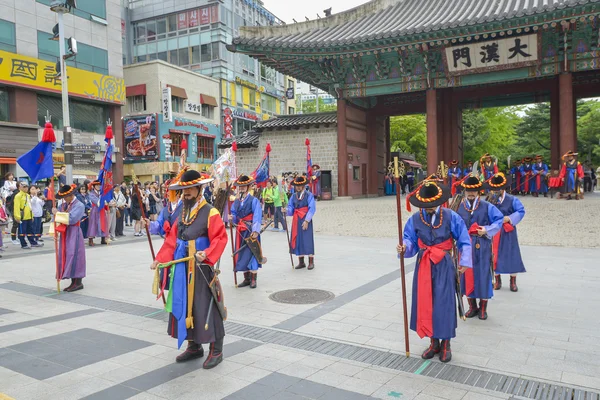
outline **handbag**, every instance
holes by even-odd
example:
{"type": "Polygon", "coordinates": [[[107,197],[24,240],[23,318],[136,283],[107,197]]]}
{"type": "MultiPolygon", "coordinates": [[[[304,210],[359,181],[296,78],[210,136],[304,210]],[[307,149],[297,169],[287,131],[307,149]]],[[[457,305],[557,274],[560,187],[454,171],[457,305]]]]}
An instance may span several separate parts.
{"type": "Polygon", "coordinates": [[[119,208],[117,208],[116,211],[116,217],[119,218],[121,217],[121,213],[119,208]]]}

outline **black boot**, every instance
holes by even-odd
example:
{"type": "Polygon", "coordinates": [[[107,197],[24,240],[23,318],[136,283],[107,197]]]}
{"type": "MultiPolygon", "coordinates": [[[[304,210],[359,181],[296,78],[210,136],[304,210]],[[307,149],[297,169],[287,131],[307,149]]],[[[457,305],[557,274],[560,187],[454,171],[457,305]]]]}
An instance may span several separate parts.
{"type": "Polygon", "coordinates": [[[446,363],[452,360],[452,356],[450,342],[450,340],[442,340],[441,343],[440,355],[439,358],[442,363],[446,363]]]}
{"type": "Polygon", "coordinates": [[[253,289],[257,287],[257,274],[251,273],[251,279],[250,288],[252,288],[253,289]]]}
{"type": "Polygon", "coordinates": [[[73,286],[64,291],[71,292],[72,292],[80,290],[84,288],[84,287],[82,283],[82,278],[76,278],[75,277],[73,286]]]}
{"type": "Polygon", "coordinates": [[[511,276],[510,279],[510,289],[512,292],[516,292],[518,291],[518,287],[516,283],[516,276],[511,276]]]}
{"type": "Polygon", "coordinates": [[[223,358],[222,352],[223,346],[223,339],[221,338],[210,344],[210,349],[209,354],[203,365],[203,369],[211,369],[215,367],[222,362],[223,358]]]}
{"type": "Polygon", "coordinates": [[[495,279],[494,290],[500,290],[502,288],[502,284],[501,275],[497,274],[496,276],[495,274],[495,279]]]}
{"type": "Polygon", "coordinates": [[[314,269],[314,256],[309,256],[309,261],[308,268],[306,269],[310,270],[314,269]]]}
{"type": "Polygon", "coordinates": [[[477,302],[476,299],[472,298],[468,298],[469,310],[465,313],[465,317],[468,318],[472,318],[478,315],[479,310],[477,306],[477,302]]]}
{"type": "Polygon", "coordinates": [[[94,239],[92,238],[88,238],[88,244],[91,248],[92,247],[96,244],[94,244],[94,239]]]}
{"type": "Polygon", "coordinates": [[[431,340],[429,348],[424,351],[422,355],[423,360],[424,359],[430,359],[440,352],[440,343],[439,339],[436,339],[432,338],[429,340],[431,340]]]}
{"type": "Polygon", "coordinates": [[[74,277],[71,281],[71,284],[67,287],[63,289],[63,291],[68,292],[69,292],[71,288],[75,285],[77,279],[75,278],[74,277]]]}
{"type": "Polygon", "coordinates": [[[305,260],[304,262],[304,257],[299,257],[299,264],[294,268],[297,269],[301,269],[306,267],[305,260]]]}
{"type": "Polygon", "coordinates": [[[239,288],[249,286],[251,283],[251,276],[250,278],[251,273],[249,272],[244,272],[244,281],[236,286],[239,288]]]}
{"type": "Polygon", "coordinates": [[[486,320],[488,316],[487,313],[487,306],[488,300],[481,299],[480,302],[479,319],[482,320],[486,320]]]}
{"type": "Polygon", "coordinates": [[[108,244],[105,237],[102,237],[101,240],[101,245],[106,245],[108,244]]]}
{"type": "Polygon", "coordinates": [[[183,353],[176,357],[176,362],[184,362],[198,358],[204,357],[204,352],[202,346],[191,341],[189,341],[186,349],[183,353]]]}

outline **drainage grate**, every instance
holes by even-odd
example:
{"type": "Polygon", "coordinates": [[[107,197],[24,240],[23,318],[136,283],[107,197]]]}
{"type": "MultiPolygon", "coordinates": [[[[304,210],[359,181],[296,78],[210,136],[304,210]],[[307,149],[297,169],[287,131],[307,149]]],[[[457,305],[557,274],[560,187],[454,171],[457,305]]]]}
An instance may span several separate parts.
{"type": "MultiPolygon", "coordinates": [[[[432,361],[412,357],[408,358],[403,355],[325,339],[313,338],[271,328],[264,328],[226,321],[225,326],[227,334],[262,342],[276,344],[292,348],[309,351],[401,371],[504,393],[521,398],[548,400],[600,400],[600,393],[506,375],[432,361]]],[[[55,299],[107,310],[166,321],[169,315],[159,309],[73,293],[62,293],[56,297],[46,289],[18,283],[11,282],[0,284],[0,288],[40,296],[51,297],[55,299]]]]}
{"type": "Polygon", "coordinates": [[[332,299],[336,296],[332,292],[316,289],[290,289],[273,293],[268,297],[272,300],[280,303],[293,304],[314,304],[324,302],[332,299]]]}

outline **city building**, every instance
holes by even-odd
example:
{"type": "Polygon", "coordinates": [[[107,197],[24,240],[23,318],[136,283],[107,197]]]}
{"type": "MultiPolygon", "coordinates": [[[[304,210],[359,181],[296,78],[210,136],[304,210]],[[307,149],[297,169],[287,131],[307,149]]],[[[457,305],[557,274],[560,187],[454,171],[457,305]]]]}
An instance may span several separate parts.
{"type": "MultiPolygon", "coordinates": [[[[55,65],[59,57],[59,42],[53,39],[53,28],[57,23],[57,14],[50,9],[51,0],[3,0],[0,7],[0,175],[10,171],[23,178],[26,174],[16,165],[16,159],[35,145],[41,136],[46,114],[50,114],[57,138],[54,155],[55,165],[64,163],[62,137],[63,122],[61,92],[61,79],[56,75],[55,65]]],[[[65,37],[74,38],[78,41],[78,54],[68,61],[70,125],[73,129],[73,142],[76,147],[76,164],[73,171],[74,177],[82,178],[97,176],[104,147],[103,139],[108,119],[113,120],[116,147],[114,175],[117,180],[122,176],[122,158],[120,154],[122,137],[121,124],[121,107],[125,102],[125,86],[122,67],[121,0],[77,0],[77,8],[64,16],[65,37]]]]}
{"type": "Polygon", "coordinates": [[[125,141],[123,152],[125,160],[125,175],[130,176],[133,172],[141,181],[164,181],[177,172],[184,139],[187,144],[187,153],[186,162],[194,169],[201,170],[209,167],[215,158],[216,144],[221,140],[220,117],[220,81],[160,60],[153,60],[124,67],[127,100],[123,112],[123,122],[125,141]]]}
{"type": "Polygon", "coordinates": [[[125,24],[126,40],[124,55],[125,63],[139,63],[157,59],[221,80],[220,106],[223,136],[240,134],[251,129],[259,121],[266,120],[275,115],[288,113],[290,106],[295,110],[295,104],[288,105],[286,93],[290,83],[284,75],[248,56],[231,53],[226,47],[242,26],[259,26],[277,25],[282,23],[265,8],[260,0],[227,0],[223,2],[204,0],[191,0],[184,2],[166,2],[162,0],[129,0],[123,12],[125,24]]]}

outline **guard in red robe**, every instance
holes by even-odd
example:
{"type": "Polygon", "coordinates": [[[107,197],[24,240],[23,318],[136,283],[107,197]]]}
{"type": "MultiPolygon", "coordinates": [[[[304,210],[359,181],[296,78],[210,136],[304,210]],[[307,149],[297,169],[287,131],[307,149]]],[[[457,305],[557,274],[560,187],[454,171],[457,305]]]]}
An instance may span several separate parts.
{"type": "Polygon", "coordinates": [[[563,162],[559,176],[559,177],[563,182],[563,191],[562,195],[567,197],[569,201],[574,194],[576,201],[583,197],[583,191],[581,188],[584,176],[584,171],[582,166],[576,159],[577,153],[570,151],[563,156],[563,162]]]}

